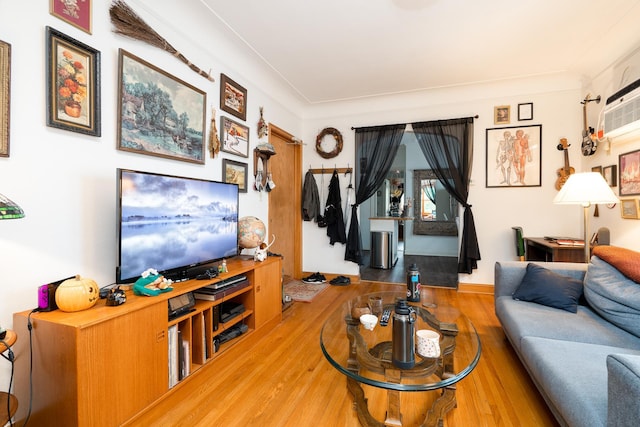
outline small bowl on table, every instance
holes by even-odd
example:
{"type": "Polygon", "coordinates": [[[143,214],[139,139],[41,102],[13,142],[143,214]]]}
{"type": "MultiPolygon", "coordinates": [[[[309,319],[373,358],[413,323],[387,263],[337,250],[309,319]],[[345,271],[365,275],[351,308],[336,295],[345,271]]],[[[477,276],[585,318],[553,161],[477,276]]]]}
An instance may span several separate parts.
{"type": "Polygon", "coordinates": [[[364,315],[360,316],[360,321],[363,326],[368,330],[373,331],[378,321],[378,317],[374,315],[370,314],[362,314],[364,315]]]}

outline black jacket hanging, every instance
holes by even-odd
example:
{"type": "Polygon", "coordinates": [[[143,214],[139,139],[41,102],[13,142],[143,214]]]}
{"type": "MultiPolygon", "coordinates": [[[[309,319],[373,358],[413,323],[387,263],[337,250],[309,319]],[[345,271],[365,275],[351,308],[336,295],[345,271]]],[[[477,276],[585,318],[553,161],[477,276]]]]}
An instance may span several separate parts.
{"type": "Polygon", "coordinates": [[[310,221],[314,220],[317,222],[320,217],[320,203],[316,181],[311,170],[309,170],[305,176],[303,187],[302,202],[302,213],[303,221],[310,221]]]}
{"type": "Polygon", "coordinates": [[[325,220],[327,223],[327,235],[330,239],[330,243],[332,246],[335,242],[344,243],[347,241],[343,214],[339,180],[339,176],[337,170],[334,170],[329,186],[329,190],[324,213],[325,220]]]}

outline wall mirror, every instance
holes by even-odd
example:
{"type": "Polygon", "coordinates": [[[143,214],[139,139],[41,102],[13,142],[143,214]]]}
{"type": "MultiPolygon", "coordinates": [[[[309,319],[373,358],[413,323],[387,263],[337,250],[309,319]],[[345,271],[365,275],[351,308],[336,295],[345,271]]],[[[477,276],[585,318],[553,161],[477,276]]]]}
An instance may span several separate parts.
{"type": "Polygon", "coordinates": [[[429,169],[422,170],[414,170],[413,175],[414,213],[413,234],[424,235],[458,236],[458,229],[455,220],[458,207],[457,201],[451,196],[437,178],[433,170],[429,169]]]}

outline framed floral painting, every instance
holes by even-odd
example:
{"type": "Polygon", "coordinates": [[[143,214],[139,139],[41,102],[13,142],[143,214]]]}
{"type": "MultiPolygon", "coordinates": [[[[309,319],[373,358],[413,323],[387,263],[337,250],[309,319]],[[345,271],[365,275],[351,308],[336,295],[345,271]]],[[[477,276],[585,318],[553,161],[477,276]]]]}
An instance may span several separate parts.
{"type": "Polygon", "coordinates": [[[100,105],[100,52],[50,27],[46,27],[47,85],[47,126],[58,128],[94,136],[100,136],[101,132],[100,105]]]}

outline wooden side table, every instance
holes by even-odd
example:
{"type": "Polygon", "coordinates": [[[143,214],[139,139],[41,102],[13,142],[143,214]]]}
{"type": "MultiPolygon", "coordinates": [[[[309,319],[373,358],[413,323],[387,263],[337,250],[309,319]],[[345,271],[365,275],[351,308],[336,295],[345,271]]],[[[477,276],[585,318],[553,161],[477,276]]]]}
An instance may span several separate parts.
{"type": "MultiPolygon", "coordinates": [[[[15,396],[6,392],[0,392],[0,424],[3,425],[11,419],[17,410],[18,402],[15,396]],[[7,414],[7,399],[9,402],[9,411],[7,414]]],[[[7,359],[9,358],[4,353],[8,350],[7,346],[11,347],[17,339],[17,335],[11,330],[7,330],[6,337],[2,340],[7,344],[0,342],[0,355],[7,359]]]]}

